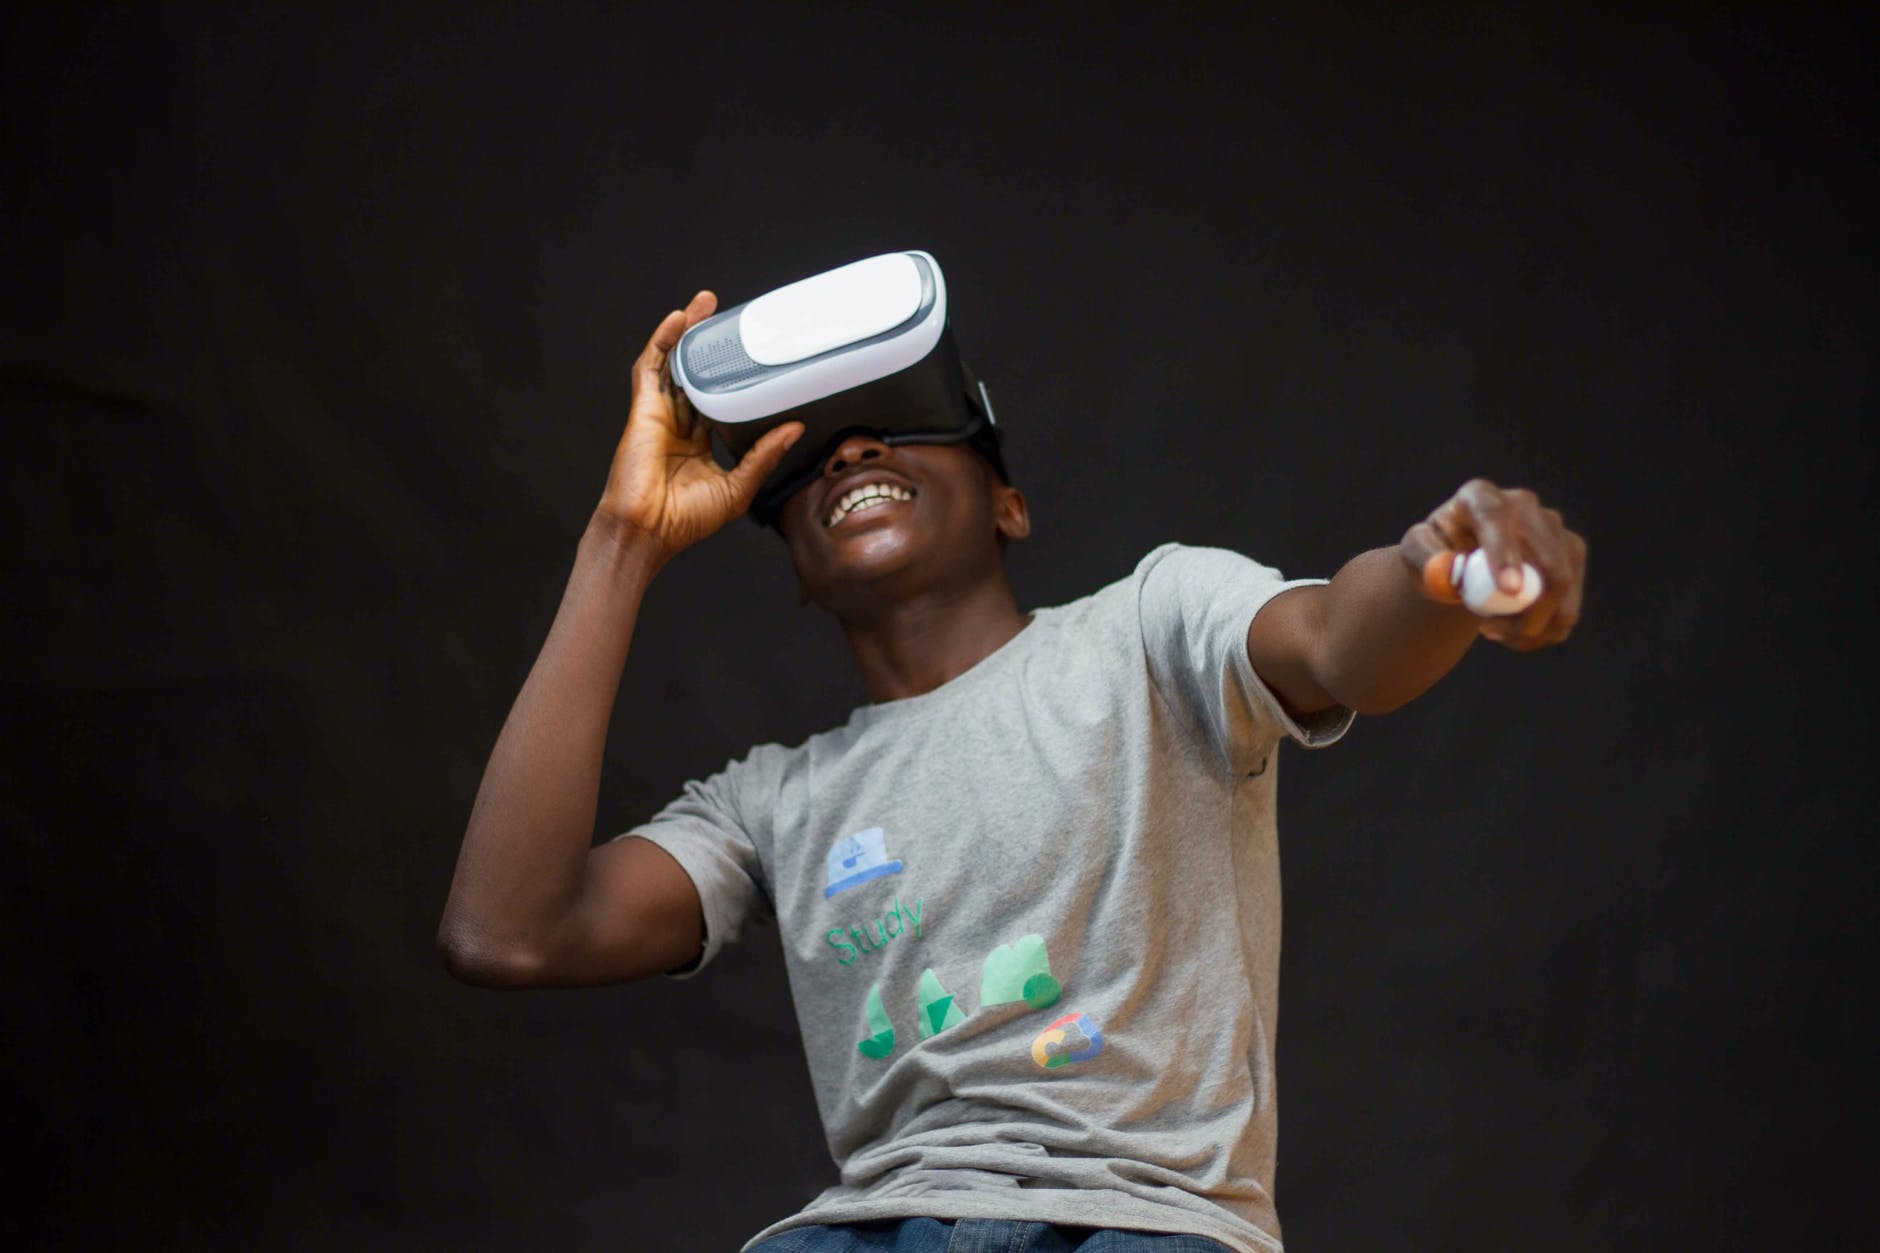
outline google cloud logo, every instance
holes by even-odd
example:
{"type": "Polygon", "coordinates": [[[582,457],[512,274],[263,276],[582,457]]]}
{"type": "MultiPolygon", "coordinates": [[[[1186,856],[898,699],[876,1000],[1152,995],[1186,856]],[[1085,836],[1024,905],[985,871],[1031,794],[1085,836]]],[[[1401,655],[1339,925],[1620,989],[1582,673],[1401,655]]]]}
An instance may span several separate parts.
{"type": "Polygon", "coordinates": [[[1095,1056],[1103,1049],[1104,1041],[1100,1029],[1084,1013],[1072,1013],[1059,1018],[1036,1037],[1031,1046],[1032,1059],[1040,1066],[1049,1069],[1059,1067],[1068,1063],[1085,1061],[1095,1056]]]}

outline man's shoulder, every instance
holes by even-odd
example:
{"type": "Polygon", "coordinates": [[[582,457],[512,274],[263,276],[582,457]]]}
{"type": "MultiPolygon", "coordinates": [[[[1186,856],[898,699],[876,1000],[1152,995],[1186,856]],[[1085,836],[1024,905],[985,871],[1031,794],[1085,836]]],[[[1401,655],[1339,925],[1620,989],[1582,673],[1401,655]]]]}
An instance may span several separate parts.
{"type": "Polygon", "coordinates": [[[1147,584],[1157,583],[1206,585],[1212,581],[1226,583],[1250,577],[1274,577],[1277,573],[1251,557],[1228,548],[1166,540],[1147,551],[1130,570],[1084,596],[1054,607],[1052,612],[1063,614],[1079,611],[1100,612],[1103,608],[1139,601],[1147,584]]]}
{"type": "Polygon", "coordinates": [[[865,729],[872,706],[861,704],[852,709],[845,721],[807,733],[800,739],[767,741],[752,745],[743,755],[726,764],[725,773],[737,776],[741,784],[762,781],[777,782],[786,777],[803,762],[815,756],[848,747],[865,729]]]}
{"type": "Polygon", "coordinates": [[[1178,552],[1201,551],[1178,542],[1163,542],[1149,550],[1126,571],[1115,575],[1084,595],[1049,606],[1047,612],[1062,614],[1103,599],[1126,595],[1133,588],[1138,587],[1143,580],[1161,561],[1178,552]]]}
{"type": "Polygon", "coordinates": [[[772,796],[816,737],[812,736],[801,742],[793,744],[770,741],[753,744],[740,755],[732,757],[711,774],[698,778],[695,784],[709,791],[733,797],[772,796]]]}

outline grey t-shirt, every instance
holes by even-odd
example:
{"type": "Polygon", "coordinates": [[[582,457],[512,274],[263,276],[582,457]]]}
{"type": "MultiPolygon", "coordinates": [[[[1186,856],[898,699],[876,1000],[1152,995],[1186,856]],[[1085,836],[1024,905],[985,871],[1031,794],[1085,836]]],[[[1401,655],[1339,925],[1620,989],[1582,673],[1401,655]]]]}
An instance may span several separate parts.
{"type": "Polygon", "coordinates": [[[1249,623],[1272,595],[1300,584],[1233,552],[1168,544],[1147,555],[1130,576],[1068,605],[1037,609],[1026,628],[967,672],[921,696],[858,708],[846,724],[791,748],[767,743],[700,783],[634,832],[670,851],[698,885],[707,928],[700,969],[755,918],[776,919],[824,1130],[841,1182],[750,1243],[798,1225],[905,1217],[1003,1218],[1205,1235],[1247,1253],[1280,1247],[1272,1195],[1276,1136],[1274,1058],[1281,911],[1273,798],[1279,737],[1317,746],[1339,738],[1351,719],[1342,709],[1298,726],[1256,676],[1245,651],[1249,623]]]}

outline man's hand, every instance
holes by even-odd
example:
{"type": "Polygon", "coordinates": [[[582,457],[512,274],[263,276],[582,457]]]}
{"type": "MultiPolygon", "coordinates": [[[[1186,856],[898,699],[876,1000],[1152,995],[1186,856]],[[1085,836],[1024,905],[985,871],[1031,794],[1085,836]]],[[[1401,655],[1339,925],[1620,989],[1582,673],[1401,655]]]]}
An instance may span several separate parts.
{"type": "Polygon", "coordinates": [[[666,315],[633,366],[633,395],[626,427],[617,447],[596,516],[653,543],[659,565],[748,510],[761,484],[804,429],[800,422],[785,423],[765,434],[734,468],[727,472],[712,457],[708,427],[672,380],[667,360],[685,331],[712,315],[717,305],[713,293],[701,290],[684,309],[666,315]]]}
{"type": "Polygon", "coordinates": [[[1560,512],[1545,506],[1531,490],[1503,488],[1480,478],[1469,481],[1424,521],[1408,529],[1398,550],[1431,599],[1453,601],[1457,598],[1427,587],[1422,578],[1433,557],[1482,548],[1503,592],[1518,592],[1522,585],[1521,566],[1524,561],[1539,570],[1544,586],[1539,599],[1519,614],[1484,619],[1478,633],[1512,649],[1527,651],[1565,641],[1580,617],[1588,547],[1583,537],[1565,527],[1560,512]]]}

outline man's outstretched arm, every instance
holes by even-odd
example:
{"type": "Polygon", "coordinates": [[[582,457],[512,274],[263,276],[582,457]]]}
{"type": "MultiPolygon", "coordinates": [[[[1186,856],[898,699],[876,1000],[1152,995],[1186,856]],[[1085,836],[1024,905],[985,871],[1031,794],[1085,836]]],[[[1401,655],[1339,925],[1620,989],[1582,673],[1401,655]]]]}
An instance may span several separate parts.
{"type": "Polygon", "coordinates": [[[591,848],[607,729],[642,598],[656,573],[676,554],[746,511],[759,485],[801,431],[800,423],[772,430],[728,473],[712,459],[706,429],[672,388],[665,360],[685,329],[710,315],[716,302],[704,292],[663,320],[634,366],[632,407],[600,502],[580,543],[573,570],[549,635],[496,741],[470,817],[437,939],[446,964],[459,979],[492,986],[561,986],[619,982],[681,967],[698,955],[703,928],[699,897],[688,875],[669,854],[647,840],[627,839],[591,848]]]}
{"type": "Polygon", "coordinates": [[[1424,521],[1412,527],[1397,546],[1366,551],[1345,564],[1327,585],[1293,589],[1274,598],[1256,615],[1248,633],[1248,654],[1256,671],[1296,716],[1342,705],[1364,715],[1391,712],[1426,691],[1455,665],[1479,635],[1523,652],[1566,640],[1580,616],[1587,555],[1586,542],[1530,491],[1504,489],[1479,478],[1468,483],[1424,521]],[[1432,556],[1483,548],[1502,590],[1518,590],[1523,561],[1538,569],[1545,584],[1541,596],[1521,614],[1486,619],[1428,590],[1423,573],[1432,556]]]}

